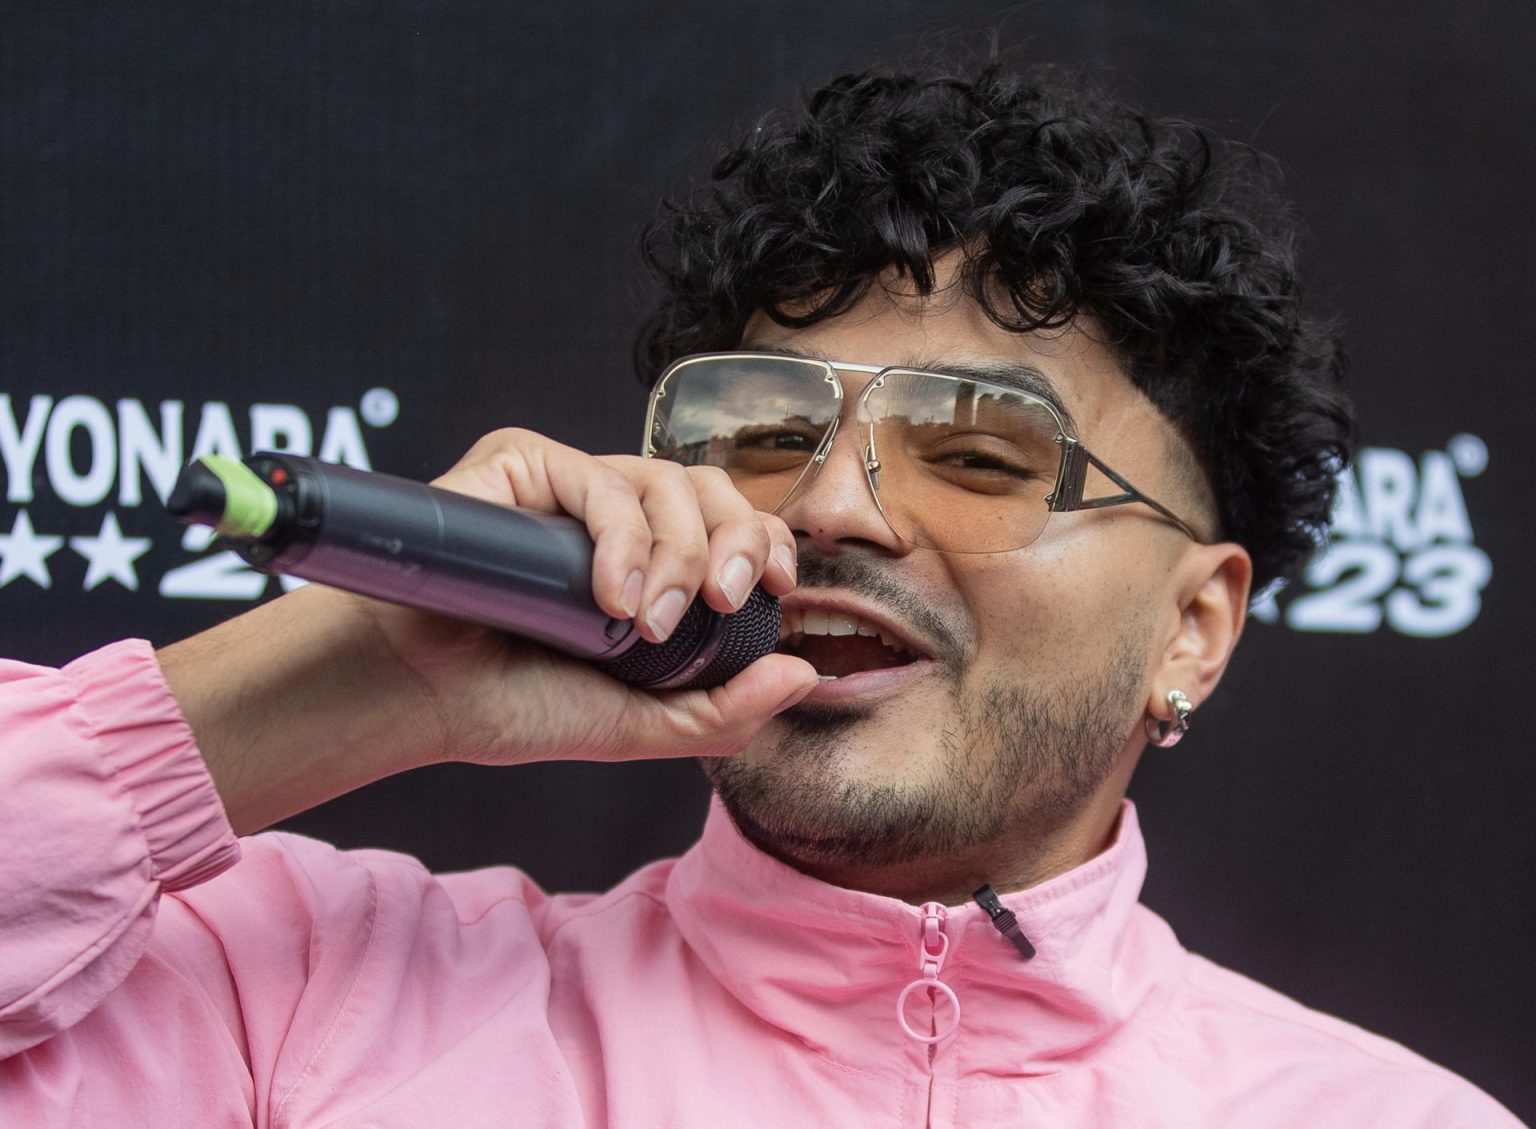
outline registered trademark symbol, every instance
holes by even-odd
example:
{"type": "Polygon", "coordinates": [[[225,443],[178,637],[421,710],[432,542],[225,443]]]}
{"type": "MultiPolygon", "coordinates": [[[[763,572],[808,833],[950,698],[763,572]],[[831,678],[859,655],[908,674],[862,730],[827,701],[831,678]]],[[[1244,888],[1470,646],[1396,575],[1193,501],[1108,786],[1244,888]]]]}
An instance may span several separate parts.
{"type": "Polygon", "coordinates": [[[360,414],[363,420],[371,426],[378,428],[387,427],[397,419],[399,412],[399,399],[392,390],[382,387],[375,387],[366,391],[362,396],[360,403],[360,414]]]}
{"type": "Polygon", "coordinates": [[[1485,442],[1477,436],[1467,433],[1462,433],[1452,437],[1448,444],[1448,450],[1460,474],[1467,477],[1474,477],[1481,474],[1486,468],[1488,463],[1488,451],[1485,442]]]}

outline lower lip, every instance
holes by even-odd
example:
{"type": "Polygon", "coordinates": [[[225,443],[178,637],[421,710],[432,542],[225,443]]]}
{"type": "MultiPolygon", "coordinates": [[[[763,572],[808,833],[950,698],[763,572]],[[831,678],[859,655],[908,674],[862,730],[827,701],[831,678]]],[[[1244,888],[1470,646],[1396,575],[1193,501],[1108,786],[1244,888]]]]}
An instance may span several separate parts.
{"type": "Polygon", "coordinates": [[[919,660],[900,666],[859,672],[820,682],[801,702],[828,704],[888,695],[900,692],[931,672],[936,665],[930,660],[919,660]]]}

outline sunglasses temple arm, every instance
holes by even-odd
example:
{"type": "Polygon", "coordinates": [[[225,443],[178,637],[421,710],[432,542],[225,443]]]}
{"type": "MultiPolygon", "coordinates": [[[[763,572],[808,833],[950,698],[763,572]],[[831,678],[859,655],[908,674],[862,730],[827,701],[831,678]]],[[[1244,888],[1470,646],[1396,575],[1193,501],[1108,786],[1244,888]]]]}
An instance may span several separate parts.
{"type": "Polygon", "coordinates": [[[1125,492],[1121,494],[1090,500],[1079,500],[1075,508],[1088,509],[1102,508],[1134,502],[1144,503],[1176,526],[1199,545],[1206,542],[1186,522],[1161,503],[1140,491],[1086,448],[1078,445],[1076,449],[1084,458],[1125,492]]]}

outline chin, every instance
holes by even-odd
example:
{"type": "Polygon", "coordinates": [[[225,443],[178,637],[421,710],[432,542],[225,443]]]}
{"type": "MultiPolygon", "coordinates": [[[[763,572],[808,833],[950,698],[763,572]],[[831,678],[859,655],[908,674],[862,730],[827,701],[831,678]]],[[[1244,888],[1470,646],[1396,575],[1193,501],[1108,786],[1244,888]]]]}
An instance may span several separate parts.
{"type": "Polygon", "coordinates": [[[1038,836],[1064,824],[1094,796],[1113,772],[1137,714],[1141,673],[1128,662],[1112,665],[1101,680],[1065,694],[1014,677],[993,679],[942,704],[917,693],[891,700],[802,702],[765,727],[741,755],[702,762],[706,776],[746,837],[787,862],[890,865],[924,857],[958,856],[1028,826],[1038,836]]]}
{"type": "Polygon", "coordinates": [[[912,732],[898,725],[882,731],[865,710],[811,706],[786,711],[737,757],[700,759],[701,768],[742,834],[764,851],[794,864],[904,863],[996,829],[957,825],[950,782],[942,770],[943,750],[912,747],[912,732]]]}

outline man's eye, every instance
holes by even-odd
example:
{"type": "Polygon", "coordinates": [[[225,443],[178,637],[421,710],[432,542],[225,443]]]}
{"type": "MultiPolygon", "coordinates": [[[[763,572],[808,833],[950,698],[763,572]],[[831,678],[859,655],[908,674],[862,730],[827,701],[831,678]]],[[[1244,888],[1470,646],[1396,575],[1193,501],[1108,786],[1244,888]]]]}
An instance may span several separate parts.
{"type": "Polygon", "coordinates": [[[814,450],[819,437],[806,432],[786,429],[779,427],[741,429],[733,438],[733,445],[738,451],[749,449],[806,452],[814,450]]]}
{"type": "Polygon", "coordinates": [[[982,452],[947,452],[933,461],[938,465],[973,471],[988,471],[1019,476],[1030,474],[1029,469],[999,458],[991,454],[982,452]]]}
{"type": "Polygon", "coordinates": [[[934,477],[958,488],[978,493],[1009,494],[1026,488],[1031,489],[1054,474],[1055,466],[1043,460],[1030,457],[1013,444],[991,442],[975,445],[950,442],[926,453],[923,463],[934,477]]]}
{"type": "Polygon", "coordinates": [[[1047,468],[1037,461],[1015,454],[977,448],[947,448],[941,451],[932,452],[926,461],[932,467],[981,476],[1010,477],[1020,479],[1037,479],[1047,472],[1047,468]]]}

